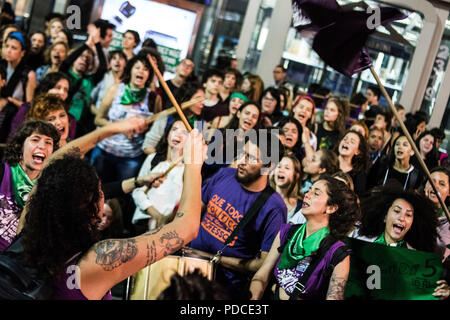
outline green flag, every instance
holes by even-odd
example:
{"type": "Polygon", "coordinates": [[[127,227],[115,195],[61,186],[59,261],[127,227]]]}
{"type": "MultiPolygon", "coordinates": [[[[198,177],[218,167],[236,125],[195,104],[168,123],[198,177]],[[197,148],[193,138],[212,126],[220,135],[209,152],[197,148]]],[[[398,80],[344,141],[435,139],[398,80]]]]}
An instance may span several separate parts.
{"type": "Polygon", "coordinates": [[[427,252],[412,250],[406,248],[392,247],[350,238],[346,242],[353,252],[351,257],[350,272],[345,295],[346,299],[395,300],[439,300],[432,295],[436,286],[436,282],[442,278],[443,270],[441,259],[436,254],[427,252]]]}

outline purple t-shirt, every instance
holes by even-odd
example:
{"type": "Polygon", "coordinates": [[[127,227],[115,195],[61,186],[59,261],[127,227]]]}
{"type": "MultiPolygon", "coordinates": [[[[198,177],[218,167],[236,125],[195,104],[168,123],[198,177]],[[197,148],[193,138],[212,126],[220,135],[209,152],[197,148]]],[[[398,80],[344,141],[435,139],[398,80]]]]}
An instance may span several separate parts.
{"type": "MultiPolygon", "coordinates": [[[[78,282],[76,279],[76,274],[77,264],[81,257],[82,256],[78,254],[73,257],[66,265],[64,269],[64,273],[58,278],[54,281],[53,286],[53,300],[88,300],[83,294],[79,287],[78,282]]],[[[101,300],[112,300],[111,290],[109,290],[101,300]]]]}
{"type": "Polygon", "coordinates": [[[16,204],[13,186],[12,172],[10,166],[6,163],[4,163],[4,167],[3,178],[1,182],[0,189],[0,252],[4,251],[4,250],[10,246],[16,235],[20,216],[22,211],[22,208],[16,204]]]}
{"type": "MultiPolygon", "coordinates": [[[[319,263],[314,271],[311,275],[306,284],[306,293],[300,295],[300,299],[311,300],[325,300],[328,289],[331,273],[329,275],[326,271],[331,262],[335,251],[346,244],[341,241],[336,241],[326,253],[323,259],[319,263]]],[[[281,254],[274,269],[274,274],[278,285],[289,295],[291,295],[296,284],[303,274],[311,262],[311,256],[306,257],[299,261],[299,263],[295,267],[287,269],[280,269],[278,268],[281,258],[281,254]]],[[[287,234],[292,225],[290,224],[284,224],[280,230],[280,245],[283,245],[286,241],[287,234]]]]}
{"type": "MultiPolygon", "coordinates": [[[[206,181],[202,188],[202,201],[207,207],[201,223],[197,238],[192,241],[189,246],[210,253],[214,253],[223,248],[225,241],[261,192],[251,192],[244,189],[235,177],[237,169],[231,168],[223,168],[216,174],[206,181]]],[[[270,251],[272,243],[282,224],[286,222],[287,210],[284,202],[279,194],[275,192],[269,198],[256,216],[245,227],[223,252],[223,256],[251,259],[257,257],[260,251],[270,251]]],[[[229,269],[221,268],[220,272],[224,272],[223,277],[235,288],[245,279],[239,279],[239,275],[229,269]]],[[[220,281],[220,275],[217,273],[217,280],[220,281]]]]}

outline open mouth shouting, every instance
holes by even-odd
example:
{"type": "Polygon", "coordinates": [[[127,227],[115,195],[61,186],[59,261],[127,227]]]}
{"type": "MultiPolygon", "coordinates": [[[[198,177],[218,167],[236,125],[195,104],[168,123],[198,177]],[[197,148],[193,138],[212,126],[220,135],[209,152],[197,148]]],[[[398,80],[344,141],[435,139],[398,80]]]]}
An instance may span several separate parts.
{"type": "Polygon", "coordinates": [[[46,155],[44,153],[40,152],[37,152],[33,154],[32,157],[33,162],[37,165],[42,165],[44,162],[46,158],[46,155]]]}
{"type": "Polygon", "coordinates": [[[251,129],[253,125],[250,121],[246,120],[244,120],[243,125],[243,129],[246,130],[251,129]]]}
{"type": "Polygon", "coordinates": [[[396,234],[398,236],[402,235],[402,234],[406,227],[404,225],[400,224],[393,224],[392,228],[395,235],[396,234]]]}

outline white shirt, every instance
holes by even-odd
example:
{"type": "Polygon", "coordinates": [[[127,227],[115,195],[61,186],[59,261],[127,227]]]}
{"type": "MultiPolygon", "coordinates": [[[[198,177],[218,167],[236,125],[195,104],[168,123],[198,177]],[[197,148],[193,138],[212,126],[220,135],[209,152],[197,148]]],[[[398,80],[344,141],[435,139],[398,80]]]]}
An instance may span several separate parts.
{"type": "MultiPolygon", "coordinates": [[[[148,208],[152,206],[160,213],[165,216],[171,215],[175,207],[180,200],[183,187],[183,181],[184,165],[178,165],[170,171],[162,185],[157,188],[151,188],[147,194],[144,193],[147,189],[146,186],[136,189],[131,194],[136,205],[136,209],[132,219],[132,223],[136,223],[138,220],[147,219],[150,217],[150,230],[154,229],[156,225],[156,221],[149,215],[145,213],[148,208]]],[[[164,172],[172,165],[167,161],[161,161],[155,168],[151,168],[151,162],[156,154],[155,152],[147,157],[143,164],[139,173],[139,176],[144,176],[151,172],[164,172]]]]}

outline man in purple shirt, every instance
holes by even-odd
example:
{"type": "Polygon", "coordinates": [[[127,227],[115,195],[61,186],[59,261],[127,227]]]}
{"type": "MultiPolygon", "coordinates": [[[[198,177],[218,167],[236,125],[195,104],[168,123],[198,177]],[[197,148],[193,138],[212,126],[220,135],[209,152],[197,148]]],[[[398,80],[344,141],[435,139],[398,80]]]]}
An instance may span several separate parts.
{"type": "MultiPolygon", "coordinates": [[[[223,248],[225,242],[259,195],[266,187],[268,183],[267,176],[281,158],[284,150],[279,140],[275,135],[263,133],[260,129],[254,137],[247,140],[243,150],[238,157],[237,168],[224,168],[205,182],[202,189],[202,218],[198,236],[188,246],[201,255],[210,258],[223,248]]],[[[287,210],[283,200],[279,194],[273,193],[264,204],[260,210],[238,234],[237,239],[233,241],[225,248],[219,261],[215,279],[227,289],[231,297],[238,298],[244,298],[248,290],[246,286],[253,273],[257,271],[262,264],[270,249],[273,241],[281,226],[286,220],[287,210]]]]}

